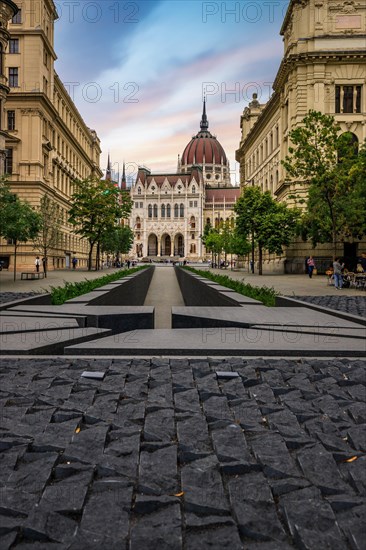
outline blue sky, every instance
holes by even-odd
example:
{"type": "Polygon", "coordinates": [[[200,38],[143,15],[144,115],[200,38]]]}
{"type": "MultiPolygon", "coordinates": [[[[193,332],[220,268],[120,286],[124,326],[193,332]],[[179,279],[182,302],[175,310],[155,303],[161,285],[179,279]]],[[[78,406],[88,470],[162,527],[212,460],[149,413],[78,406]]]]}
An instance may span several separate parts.
{"type": "Polygon", "coordinates": [[[116,172],[126,160],[128,173],[133,174],[138,164],[145,164],[156,172],[176,170],[177,155],[182,153],[191,136],[199,130],[203,92],[207,93],[207,109],[211,132],[219,138],[230,160],[233,183],[238,179],[235,152],[240,140],[240,115],[255,91],[261,101],[267,101],[283,52],[283,44],[279,32],[287,6],[288,0],[249,0],[232,2],[188,0],[125,0],[73,1],[59,0],[55,2],[59,15],[55,28],[55,47],[58,58],[55,67],[88,125],[96,130],[102,141],[101,168],[105,168],[109,150],[116,172]]]}

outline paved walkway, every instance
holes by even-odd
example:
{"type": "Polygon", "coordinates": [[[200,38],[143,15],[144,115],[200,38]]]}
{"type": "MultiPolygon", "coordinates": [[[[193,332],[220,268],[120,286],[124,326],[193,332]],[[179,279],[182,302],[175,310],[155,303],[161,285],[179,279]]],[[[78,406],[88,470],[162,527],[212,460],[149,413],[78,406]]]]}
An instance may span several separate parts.
{"type": "MultiPolygon", "coordinates": [[[[242,271],[232,271],[229,269],[210,269],[211,272],[222,275],[226,275],[235,280],[240,280],[255,286],[263,286],[272,287],[283,295],[294,296],[320,296],[327,295],[362,296],[366,296],[366,292],[361,290],[349,289],[336,290],[334,286],[329,286],[327,283],[328,277],[324,275],[318,275],[314,276],[310,279],[307,274],[299,275],[263,275],[261,276],[242,271]]],[[[198,265],[192,267],[199,269],[198,265]]]]}
{"type": "Polygon", "coordinates": [[[176,276],[173,266],[166,266],[156,266],[144,304],[144,306],[155,306],[155,328],[159,329],[166,328],[171,329],[171,308],[174,306],[185,306],[184,302],[176,276]]]}
{"type": "Polygon", "coordinates": [[[20,293],[27,292],[32,292],[43,293],[48,291],[51,286],[63,286],[66,281],[73,283],[88,279],[92,280],[98,278],[111,274],[120,270],[113,268],[109,268],[98,271],[88,271],[83,269],[69,270],[58,270],[47,272],[47,279],[35,280],[20,280],[20,273],[17,274],[17,280],[13,281],[13,272],[3,270],[0,273],[0,293],[11,292],[15,292],[20,293]]]}

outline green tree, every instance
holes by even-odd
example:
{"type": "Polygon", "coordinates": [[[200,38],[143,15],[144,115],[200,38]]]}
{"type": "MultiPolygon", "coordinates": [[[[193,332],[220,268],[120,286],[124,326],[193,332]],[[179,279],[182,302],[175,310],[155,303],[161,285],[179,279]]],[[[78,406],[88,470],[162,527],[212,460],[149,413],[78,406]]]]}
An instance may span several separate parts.
{"type": "Polygon", "coordinates": [[[128,217],[131,211],[132,203],[128,193],[119,189],[112,183],[108,181],[89,178],[88,179],[74,182],[75,190],[71,198],[71,207],[69,211],[69,221],[74,227],[74,232],[89,241],[89,256],[88,269],[92,270],[92,261],[93,249],[96,243],[98,247],[96,269],[98,269],[99,248],[102,240],[105,235],[114,230],[119,220],[128,217]]]}
{"type": "Polygon", "coordinates": [[[119,261],[120,254],[127,254],[131,249],[133,243],[134,237],[133,232],[129,226],[118,226],[111,232],[103,236],[101,243],[102,250],[107,253],[115,255],[116,261],[119,261]]]}
{"type": "Polygon", "coordinates": [[[286,204],[277,203],[271,196],[270,192],[262,193],[258,186],[246,188],[234,207],[237,214],[236,227],[237,225],[237,234],[243,239],[248,241],[251,239],[253,246],[258,246],[258,252],[259,274],[262,275],[263,252],[265,249],[270,253],[282,254],[283,250],[283,246],[288,246],[297,229],[297,225],[300,215],[299,209],[294,209],[288,208],[286,204]]]}
{"type": "MultiPolygon", "coordinates": [[[[41,199],[39,208],[37,210],[40,217],[40,231],[33,241],[35,249],[39,251],[47,261],[50,250],[56,248],[59,242],[59,232],[61,225],[61,216],[57,204],[48,195],[44,195],[41,199]]],[[[47,262],[44,264],[45,272],[45,277],[47,277],[47,272],[46,268],[47,262]]]]}
{"type": "Polygon", "coordinates": [[[314,246],[320,243],[332,242],[333,258],[337,253],[337,242],[354,237],[361,237],[365,232],[366,207],[365,194],[366,179],[365,168],[365,145],[363,145],[358,156],[353,137],[349,132],[340,135],[340,128],[333,117],[314,111],[309,111],[308,115],[302,120],[302,126],[295,129],[289,135],[292,145],[283,164],[290,176],[298,179],[299,183],[305,185],[308,190],[306,210],[303,216],[301,233],[304,239],[310,238],[314,246]]]}
{"type": "Polygon", "coordinates": [[[16,270],[17,250],[20,243],[24,243],[35,238],[40,229],[40,215],[32,208],[30,204],[25,201],[20,200],[18,196],[10,191],[9,183],[3,180],[0,183],[0,196],[2,208],[0,223],[0,235],[6,239],[12,241],[14,246],[14,282],[16,279],[16,270]]]}

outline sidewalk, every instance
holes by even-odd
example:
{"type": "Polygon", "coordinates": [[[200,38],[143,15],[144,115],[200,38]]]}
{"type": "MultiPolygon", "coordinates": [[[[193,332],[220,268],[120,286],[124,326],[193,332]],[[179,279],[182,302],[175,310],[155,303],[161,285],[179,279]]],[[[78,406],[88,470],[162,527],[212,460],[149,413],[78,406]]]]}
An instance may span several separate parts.
{"type": "Polygon", "coordinates": [[[113,273],[120,270],[115,268],[109,268],[99,271],[89,271],[82,269],[78,269],[74,270],[70,269],[50,271],[47,274],[47,278],[39,280],[20,280],[20,273],[17,273],[17,280],[13,281],[13,271],[0,271],[0,292],[36,292],[43,293],[48,291],[52,287],[63,286],[66,281],[73,283],[86,280],[85,279],[93,280],[113,273]]]}
{"type": "MultiPolygon", "coordinates": [[[[242,270],[238,271],[232,271],[229,269],[210,269],[209,271],[218,274],[228,276],[235,280],[240,280],[255,286],[263,286],[272,287],[283,295],[294,296],[321,296],[325,295],[338,296],[366,296],[365,291],[346,288],[341,291],[335,290],[334,286],[328,286],[326,275],[316,275],[310,279],[306,274],[300,275],[264,275],[252,274],[242,270]]],[[[47,292],[51,286],[60,286],[64,285],[65,281],[72,282],[82,281],[86,279],[96,279],[119,270],[111,267],[97,272],[93,271],[89,272],[83,269],[71,270],[72,269],[51,271],[47,273],[47,279],[30,281],[24,280],[20,280],[20,273],[17,274],[17,280],[13,282],[13,271],[0,271],[0,292],[47,292]]],[[[208,271],[206,266],[202,267],[195,265],[191,265],[196,269],[201,269],[208,271]]]]}
{"type": "MultiPolygon", "coordinates": [[[[242,270],[238,271],[232,271],[229,269],[209,269],[209,271],[216,274],[225,275],[235,280],[243,281],[254,286],[263,286],[272,287],[281,294],[289,296],[321,296],[325,295],[338,296],[366,296],[366,291],[345,288],[340,291],[336,290],[334,286],[329,286],[327,283],[328,277],[324,275],[315,275],[310,279],[307,274],[296,275],[278,274],[272,275],[266,274],[261,276],[257,274],[252,274],[242,270]]],[[[196,269],[200,268],[192,265],[196,269]]]]}
{"type": "Polygon", "coordinates": [[[159,329],[164,328],[171,329],[171,310],[172,306],[184,306],[184,302],[174,270],[172,266],[161,266],[156,265],[154,273],[144,304],[146,306],[155,306],[155,328],[159,329]]]}

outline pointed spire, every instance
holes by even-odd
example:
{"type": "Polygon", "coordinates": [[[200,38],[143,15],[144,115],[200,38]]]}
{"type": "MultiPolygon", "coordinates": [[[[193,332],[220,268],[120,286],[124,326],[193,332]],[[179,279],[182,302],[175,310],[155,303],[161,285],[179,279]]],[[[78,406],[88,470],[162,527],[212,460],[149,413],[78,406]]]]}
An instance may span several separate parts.
{"type": "Polygon", "coordinates": [[[105,179],[108,181],[111,181],[111,168],[110,153],[108,153],[108,160],[107,164],[106,175],[105,179]]]}
{"type": "Polygon", "coordinates": [[[125,166],[125,162],[123,162],[123,170],[121,182],[121,188],[122,190],[126,190],[127,186],[126,185],[126,179],[125,166]]]}
{"type": "Polygon", "coordinates": [[[200,125],[201,131],[207,131],[209,126],[209,124],[206,113],[206,96],[204,96],[203,107],[203,112],[201,121],[200,125]]]}
{"type": "Polygon", "coordinates": [[[178,173],[182,172],[181,171],[181,164],[180,155],[178,154],[177,170],[178,173]]]}

